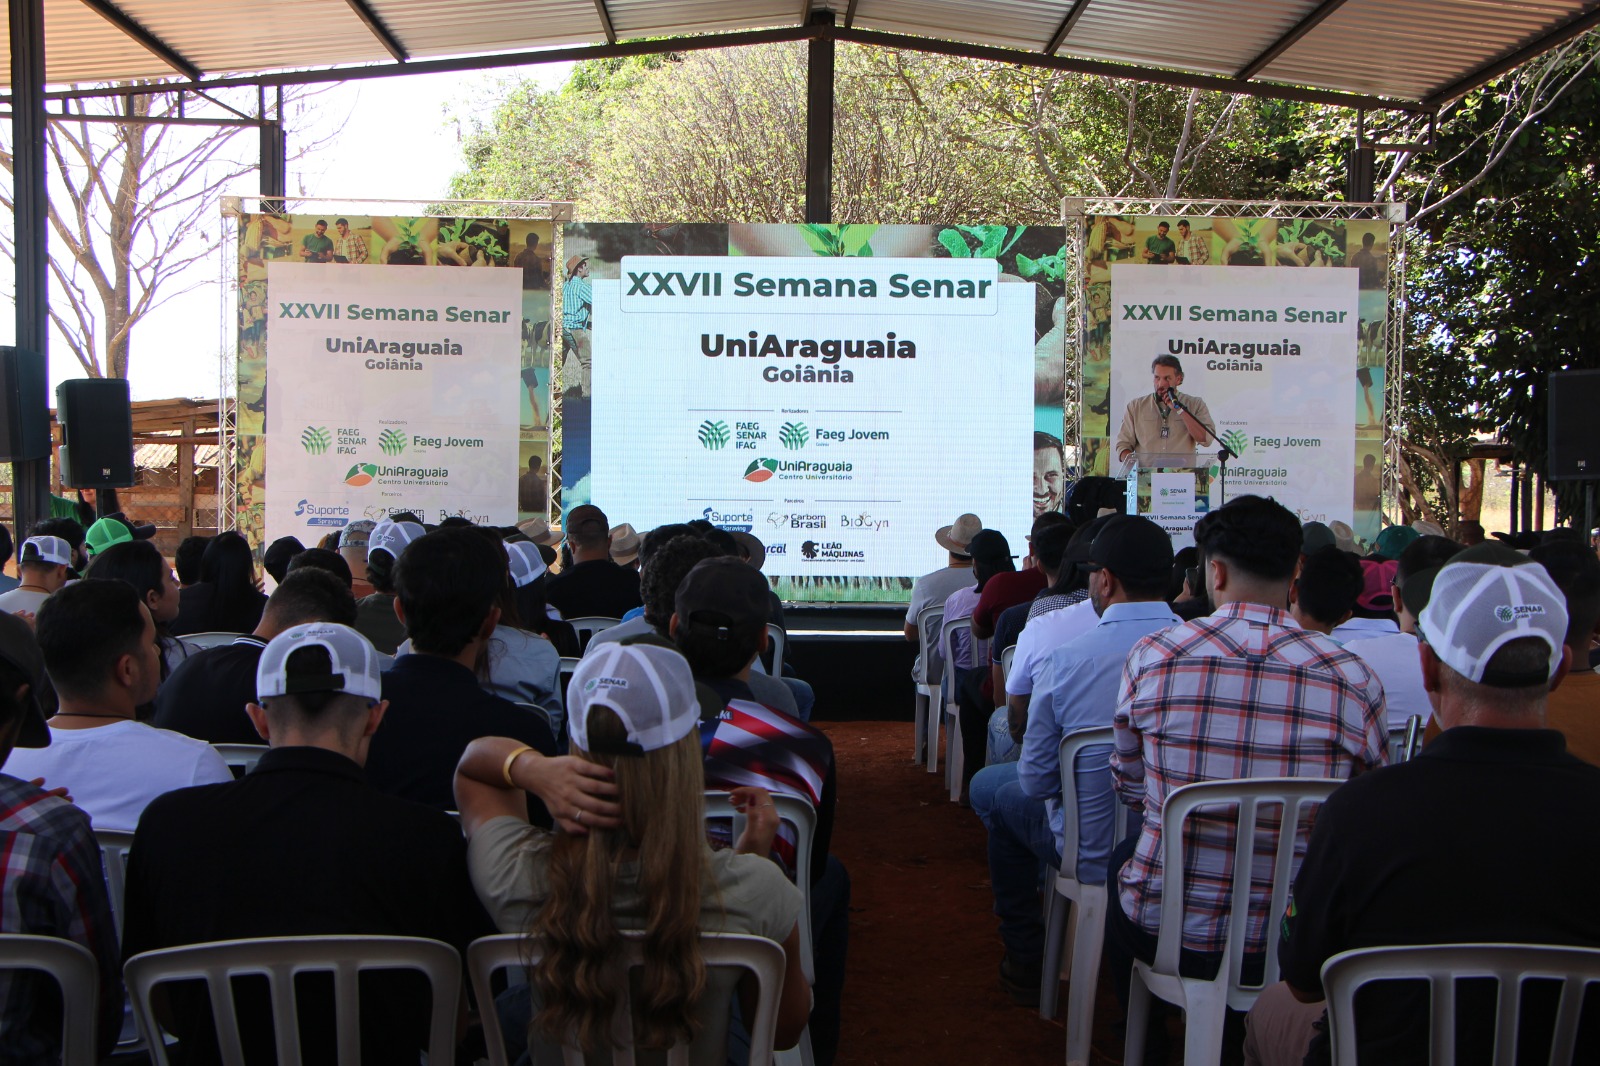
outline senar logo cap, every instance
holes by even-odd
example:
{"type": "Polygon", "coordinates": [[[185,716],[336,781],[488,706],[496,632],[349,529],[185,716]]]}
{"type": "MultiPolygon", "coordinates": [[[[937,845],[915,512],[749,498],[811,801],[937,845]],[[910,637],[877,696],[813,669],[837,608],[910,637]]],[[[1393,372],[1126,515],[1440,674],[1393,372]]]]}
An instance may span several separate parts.
{"type": "Polygon", "coordinates": [[[261,653],[256,676],[257,701],[261,701],[280,696],[319,692],[345,693],[376,701],[382,698],[379,655],[372,644],[354,629],[336,623],[313,622],[290,627],[272,639],[261,653]],[[329,671],[310,673],[289,669],[288,660],[294,652],[305,647],[322,647],[329,653],[330,665],[329,671]]]}
{"type": "Polygon", "coordinates": [[[692,672],[686,659],[677,650],[659,644],[610,642],[592,648],[577,666],[568,689],[569,711],[568,728],[571,745],[586,752],[635,756],[670,746],[691,733],[700,721],[701,709],[692,672]],[[622,720],[627,738],[623,744],[595,746],[588,734],[589,711],[600,706],[608,707],[622,720]]]}
{"type": "Polygon", "coordinates": [[[1568,621],[1565,598],[1542,565],[1535,563],[1511,566],[1471,561],[1451,561],[1434,576],[1430,597],[1418,620],[1423,636],[1442,662],[1473,682],[1499,687],[1523,687],[1550,681],[1559,667],[1568,621]],[[1538,638],[1549,647],[1548,668],[1535,674],[1512,675],[1488,669],[1489,662],[1505,643],[1525,637],[1538,638]]]}
{"type": "Polygon", "coordinates": [[[381,549],[387,551],[394,559],[398,560],[405,547],[415,540],[426,534],[424,527],[414,522],[383,519],[374,526],[368,537],[366,555],[370,559],[374,551],[381,549]]]}
{"type": "Polygon", "coordinates": [[[548,571],[536,544],[524,541],[506,543],[511,578],[514,586],[518,588],[526,587],[548,571]]]}

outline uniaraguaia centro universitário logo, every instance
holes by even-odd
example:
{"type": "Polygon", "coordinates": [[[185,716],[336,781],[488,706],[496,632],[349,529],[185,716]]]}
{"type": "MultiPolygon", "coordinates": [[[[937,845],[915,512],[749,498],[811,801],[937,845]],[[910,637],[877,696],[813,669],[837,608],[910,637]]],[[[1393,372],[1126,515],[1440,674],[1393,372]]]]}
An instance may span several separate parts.
{"type": "Polygon", "coordinates": [[[301,443],[306,452],[313,455],[325,454],[332,445],[332,436],[327,427],[307,426],[303,431],[301,437],[301,443]]]}
{"type": "Polygon", "coordinates": [[[719,450],[727,446],[731,439],[730,429],[727,423],[721,420],[707,420],[701,423],[698,432],[698,438],[703,447],[709,450],[719,450]]]}
{"type": "Polygon", "coordinates": [[[809,442],[810,434],[808,427],[804,423],[791,421],[783,424],[780,430],[779,437],[780,442],[784,448],[794,450],[802,448],[809,442]]]}
{"type": "Polygon", "coordinates": [[[354,487],[363,487],[371,483],[377,476],[379,469],[377,465],[369,463],[357,463],[352,466],[345,476],[344,480],[347,485],[354,487]]]}
{"type": "Polygon", "coordinates": [[[378,443],[384,454],[392,456],[401,454],[407,446],[407,437],[405,432],[395,428],[385,429],[379,436],[378,443]]]}
{"type": "Polygon", "coordinates": [[[756,483],[765,482],[775,476],[779,468],[779,464],[777,460],[766,458],[761,458],[752,461],[746,469],[743,475],[745,480],[756,483]]]}

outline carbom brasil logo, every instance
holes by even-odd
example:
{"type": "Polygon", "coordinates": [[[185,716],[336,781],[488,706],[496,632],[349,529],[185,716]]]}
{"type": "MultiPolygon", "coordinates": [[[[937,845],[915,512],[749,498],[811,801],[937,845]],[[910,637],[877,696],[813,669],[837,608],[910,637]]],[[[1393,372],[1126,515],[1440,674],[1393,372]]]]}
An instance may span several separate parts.
{"type": "Polygon", "coordinates": [[[717,420],[707,420],[701,423],[698,432],[699,441],[707,450],[718,450],[724,448],[729,442],[731,438],[729,427],[725,421],[717,420]]]}
{"type": "Polygon", "coordinates": [[[1239,430],[1232,430],[1222,434],[1222,441],[1240,457],[1245,453],[1246,445],[1250,442],[1247,434],[1239,430]]]}
{"type": "Polygon", "coordinates": [[[304,448],[309,454],[318,455],[326,453],[332,442],[331,435],[326,427],[307,426],[302,432],[301,441],[304,448]]]}
{"type": "Polygon", "coordinates": [[[365,463],[357,463],[350,468],[345,477],[345,483],[353,487],[362,487],[371,483],[375,478],[378,472],[378,468],[375,464],[365,463]]]}
{"type": "Polygon", "coordinates": [[[810,438],[810,433],[806,425],[800,422],[785,422],[780,430],[779,438],[782,446],[788,449],[799,449],[805,446],[810,438]]]}
{"type": "Polygon", "coordinates": [[[778,461],[770,459],[763,458],[752,461],[746,469],[743,476],[745,480],[758,483],[767,481],[774,476],[778,468],[778,461]]]}
{"type": "Polygon", "coordinates": [[[397,455],[404,451],[407,443],[405,432],[395,428],[387,428],[380,434],[378,443],[381,450],[387,455],[397,455]]]}

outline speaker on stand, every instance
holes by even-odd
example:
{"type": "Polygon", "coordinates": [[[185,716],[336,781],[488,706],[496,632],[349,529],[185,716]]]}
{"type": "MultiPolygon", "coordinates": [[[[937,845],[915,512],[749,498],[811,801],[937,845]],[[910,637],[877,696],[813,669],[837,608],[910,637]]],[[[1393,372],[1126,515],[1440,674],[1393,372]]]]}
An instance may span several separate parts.
{"type": "Polygon", "coordinates": [[[1584,480],[1585,530],[1593,529],[1595,522],[1594,482],[1600,478],[1600,418],[1595,417],[1600,408],[1600,370],[1551,371],[1548,376],[1548,480],[1584,480]]]}
{"type": "Polygon", "coordinates": [[[65,381],[57,387],[57,419],[61,426],[60,470],[62,484],[70,487],[102,489],[130,487],[135,484],[134,472],[130,390],[126,379],[85,378],[65,381]]]}

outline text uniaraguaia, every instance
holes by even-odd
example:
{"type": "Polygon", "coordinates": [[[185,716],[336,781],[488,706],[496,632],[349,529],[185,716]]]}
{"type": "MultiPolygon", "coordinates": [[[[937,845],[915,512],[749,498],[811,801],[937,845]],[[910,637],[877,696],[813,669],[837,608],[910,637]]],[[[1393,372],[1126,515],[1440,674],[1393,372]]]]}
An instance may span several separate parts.
{"type": "Polygon", "coordinates": [[[823,364],[833,365],[844,359],[916,359],[916,344],[912,341],[898,338],[894,332],[888,332],[883,339],[835,339],[781,338],[775,334],[762,335],[752,329],[745,338],[726,337],[722,334],[702,334],[701,351],[707,357],[725,356],[731,358],[788,358],[819,359],[823,364]]]}

